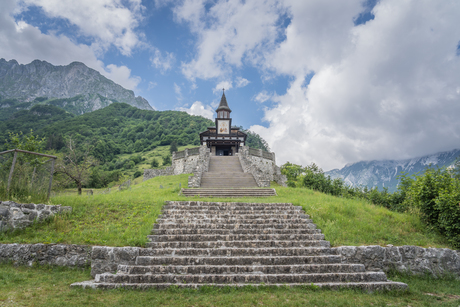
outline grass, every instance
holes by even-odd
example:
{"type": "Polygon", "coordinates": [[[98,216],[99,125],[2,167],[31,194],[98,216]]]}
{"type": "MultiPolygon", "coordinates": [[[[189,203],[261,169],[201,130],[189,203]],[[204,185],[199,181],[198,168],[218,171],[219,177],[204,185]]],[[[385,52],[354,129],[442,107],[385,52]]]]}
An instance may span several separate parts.
{"type": "Polygon", "coordinates": [[[89,269],[84,270],[59,267],[42,266],[28,267],[14,267],[8,264],[0,264],[0,306],[141,306],[306,306],[439,306],[460,306],[460,281],[447,277],[435,280],[427,276],[423,277],[412,277],[404,275],[390,275],[391,279],[404,282],[409,284],[410,290],[405,292],[377,292],[372,294],[349,290],[332,291],[314,289],[308,286],[301,288],[275,288],[265,287],[257,288],[249,287],[238,289],[205,287],[198,290],[194,290],[171,288],[167,290],[130,291],[122,290],[88,290],[69,288],[70,283],[91,279],[89,269]]]}
{"type": "Polygon", "coordinates": [[[154,223],[165,201],[170,200],[180,200],[262,202],[287,202],[303,207],[333,246],[348,245],[415,245],[425,247],[450,247],[443,237],[427,229],[416,214],[392,212],[382,207],[375,206],[364,200],[344,199],[301,188],[290,188],[274,185],[278,195],[274,197],[258,198],[189,198],[179,195],[180,187],[187,187],[188,175],[173,176],[157,177],[135,185],[131,185],[130,189],[121,191],[114,189],[108,194],[102,194],[98,191],[92,196],[69,193],[56,196],[51,199],[51,204],[60,204],[73,207],[72,214],[56,216],[43,223],[38,223],[27,229],[0,234],[0,243],[55,243],[124,246],[144,246],[154,223]]]}

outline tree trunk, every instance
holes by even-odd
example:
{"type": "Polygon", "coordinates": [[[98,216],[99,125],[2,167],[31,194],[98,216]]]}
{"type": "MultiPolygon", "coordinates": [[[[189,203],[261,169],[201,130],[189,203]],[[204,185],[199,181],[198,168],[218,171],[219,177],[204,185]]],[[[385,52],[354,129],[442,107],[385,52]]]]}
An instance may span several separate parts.
{"type": "Polygon", "coordinates": [[[80,184],[78,184],[78,195],[81,195],[82,193],[82,185],[80,184]]]}

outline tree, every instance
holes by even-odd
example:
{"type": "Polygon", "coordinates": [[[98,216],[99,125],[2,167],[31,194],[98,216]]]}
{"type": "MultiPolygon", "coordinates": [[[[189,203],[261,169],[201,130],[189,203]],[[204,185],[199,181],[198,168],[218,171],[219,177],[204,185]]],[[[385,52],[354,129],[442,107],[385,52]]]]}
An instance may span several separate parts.
{"type": "Polygon", "coordinates": [[[155,158],[154,157],[151,163],[151,165],[154,169],[155,168],[159,166],[159,163],[157,159],[155,158]]]}
{"type": "Polygon", "coordinates": [[[167,155],[163,157],[163,166],[171,164],[171,156],[167,155]]]}
{"type": "Polygon", "coordinates": [[[63,159],[57,163],[56,169],[55,173],[60,173],[66,176],[69,181],[75,183],[78,189],[78,194],[81,195],[82,190],[82,186],[87,183],[90,179],[91,173],[91,168],[97,165],[97,160],[91,155],[91,151],[95,147],[87,143],[79,146],[70,138],[69,138],[66,145],[66,152],[63,159]]]}
{"type": "Polygon", "coordinates": [[[177,142],[176,141],[172,141],[170,145],[170,146],[169,150],[172,155],[173,152],[177,152],[178,150],[177,146],[177,142]]]}

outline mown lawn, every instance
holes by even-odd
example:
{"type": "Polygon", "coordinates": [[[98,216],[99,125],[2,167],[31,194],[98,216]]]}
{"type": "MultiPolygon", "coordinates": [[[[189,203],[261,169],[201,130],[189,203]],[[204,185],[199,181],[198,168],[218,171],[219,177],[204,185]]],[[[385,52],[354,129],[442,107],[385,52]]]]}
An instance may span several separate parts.
{"type": "Polygon", "coordinates": [[[95,191],[95,195],[89,196],[84,193],[80,196],[71,193],[53,197],[50,203],[73,207],[73,212],[68,215],[57,216],[43,223],[37,224],[24,230],[0,234],[0,243],[55,243],[124,246],[144,246],[154,223],[166,200],[185,200],[241,202],[287,202],[303,207],[322,231],[333,246],[348,245],[415,245],[425,247],[449,247],[445,240],[439,235],[429,230],[420,220],[417,214],[392,212],[384,208],[373,205],[366,201],[334,197],[303,188],[288,188],[274,185],[278,195],[274,197],[234,199],[230,198],[189,198],[179,195],[180,188],[187,186],[188,175],[158,177],[132,186],[127,190],[119,191],[114,187],[109,194],[101,194],[105,190],[95,191]]]}
{"type": "Polygon", "coordinates": [[[410,290],[405,292],[374,293],[370,294],[351,290],[332,291],[313,289],[309,286],[302,288],[254,288],[250,287],[237,289],[228,287],[223,289],[205,287],[198,290],[177,289],[140,291],[126,290],[106,290],[76,289],[68,287],[71,283],[90,279],[90,271],[86,270],[44,266],[38,267],[14,267],[8,264],[2,264],[0,268],[0,306],[142,306],[319,306],[449,306],[460,306],[460,281],[447,277],[435,280],[429,277],[412,277],[401,275],[393,275],[389,276],[392,280],[401,281],[409,284],[410,290]]]}

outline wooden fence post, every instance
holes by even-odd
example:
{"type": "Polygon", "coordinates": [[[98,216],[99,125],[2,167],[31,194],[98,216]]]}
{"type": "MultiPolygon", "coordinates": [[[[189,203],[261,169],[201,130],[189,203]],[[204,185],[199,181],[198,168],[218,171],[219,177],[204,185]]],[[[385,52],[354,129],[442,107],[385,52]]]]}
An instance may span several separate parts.
{"type": "Polygon", "coordinates": [[[17,158],[17,151],[15,151],[14,154],[13,160],[9,175],[7,186],[7,198],[9,198],[9,192],[11,184],[13,174],[17,158]]]}
{"type": "Polygon", "coordinates": [[[54,173],[55,159],[52,159],[51,162],[51,169],[50,174],[49,187],[47,199],[49,201],[52,185],[53,175],[54,173]]]}

